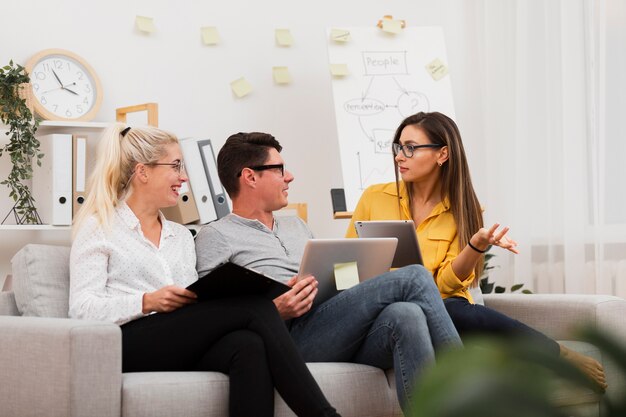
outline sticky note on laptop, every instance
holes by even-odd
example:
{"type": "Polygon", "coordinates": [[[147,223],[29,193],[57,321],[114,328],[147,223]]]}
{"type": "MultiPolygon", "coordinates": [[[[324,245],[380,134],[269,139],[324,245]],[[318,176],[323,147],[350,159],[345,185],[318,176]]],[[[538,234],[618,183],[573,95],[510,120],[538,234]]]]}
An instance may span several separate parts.
{"type": "Polygon", "coordinates": [[[359,284],[359,275],[358,271],[357,262],[350,262],[346,263],[340,263],[334,264],[334,271],[336,286],[337,290],[344,290],[352,287],[359,284]]]}

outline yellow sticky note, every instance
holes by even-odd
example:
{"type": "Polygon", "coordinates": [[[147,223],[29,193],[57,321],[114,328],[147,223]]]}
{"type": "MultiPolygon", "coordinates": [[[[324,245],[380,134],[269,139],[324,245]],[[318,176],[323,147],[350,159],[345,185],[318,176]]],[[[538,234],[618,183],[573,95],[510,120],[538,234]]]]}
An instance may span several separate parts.
{"type": "Polygon", "coordinates": [[[137,15],[136,18],[136,25],[139,30],[146,33],[153,33],[155,30],[154,21],[153,23],[153,18],[144,16],[141,16],[137,15]]]}
{"type": "Polygon", "coordinates": [[[334,264],[334,273],[336,286],[337,290],[342,290],[347,289],[359,284],[359,275],[358,271],[357,262],[350,262],[346,263],[342,263],[334,264]]]}
{"type": "Polygon", "coordinates": [[[428,64],[425,67],[435,81],[438,81],[446,75],[448,74],[448,69],[444,63],[440,59],[436,59],[428,64]]]}
{"type": "Polygon", "coordinates": [[[276,66],[274,67],[273,68],[273,74],[274,82],[277,84],[288,84],[292,82],[291,76],[289,72],[288,67],[284,66],[276,66]]]}
{"type": "Polygon", "coordinates": [[[243,97],[247,95],[252,91],[252,87],[250,83],[243,77],[240,78],[229,83],[234,94],[239,98],[243,97]]]}
{"type": "Polygon", "coordinates": [[[402,28],[402,22],[398,20],[384,19],[382,22],[382,30],[388,33],[395,34],[397,34],[401,32],[402,28]]]}
{"type": "Polygon", "coordinates": [[[347,64],[330,64],[330,70],[332,75],[335,76],[345,76],[349,75],[349,72],[347,64]]]}
{"type": "Polygon", "coordinates": [[[291,34],[289,29],[275,29],[275,35],[276,43],[281,46],[291,46],[293,43],[293,38],[291,34]]]}
{"type": "Polygon", "coordinates": [[[333,28],[331,31],[330,38],[335,42],[347,42],[351,39],[350,35],[350,32],[347,30],[333,28]]]}
{"type": "Polygon", "coordinates": [[[216,27],[202,27],[201,30],[201,34],[203,42],[206,45],[215,45],[219,43],[220,39],[219,34],[216,27]]]}

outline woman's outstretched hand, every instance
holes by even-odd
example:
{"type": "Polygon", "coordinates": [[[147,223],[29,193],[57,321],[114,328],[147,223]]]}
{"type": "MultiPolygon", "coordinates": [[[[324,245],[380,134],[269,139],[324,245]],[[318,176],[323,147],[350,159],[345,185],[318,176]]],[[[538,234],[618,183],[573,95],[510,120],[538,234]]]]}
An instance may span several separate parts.
{"type": "Polygon", "coordinates": [[[472,245],[482,250],[486,249],[490,245],[497,246],[510,251],[516,254],[520,253],[517,249],[518,243],[505,235],[509,232],[509,227],[505,227],[498,231],[500,224],[496,223],[488,229],[482,228],[475,234],[472,236],[471,241],[472,245]]]}

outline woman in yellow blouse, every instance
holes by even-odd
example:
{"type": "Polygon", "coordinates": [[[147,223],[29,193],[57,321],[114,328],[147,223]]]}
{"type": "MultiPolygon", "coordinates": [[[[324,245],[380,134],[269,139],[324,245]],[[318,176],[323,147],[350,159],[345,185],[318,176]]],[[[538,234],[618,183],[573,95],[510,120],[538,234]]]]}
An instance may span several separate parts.
{"type": "Polygon", "coordinates": [[[365,190],[355,210],[346,237],[356,237],[354,222],[372,220],[412,219],[416,225],[416,230],[425,266],[432,274],[443,298],[447,310],[462,337],[472,333],[496,333],[510,335],[527,335],[546,345],[548,349],[573,361],[603,388],[607,388],[603,367],[593,359],[570,350],[539,332],[522,323],[485,306],[474,304],[469,289],[482,272],[484,254],[490,245],[498,246],[518,254],[515,241],[507,237],[508,227],[501,228],[498,223],[488,228],[484,227],[481,207],[474,191],[460,134],[458,128],[452,119],[438,112],[426,113],[420,112],[405,119],[396,131],[392,145],[396,170],[396,182],[374,185],[365,190]]]}

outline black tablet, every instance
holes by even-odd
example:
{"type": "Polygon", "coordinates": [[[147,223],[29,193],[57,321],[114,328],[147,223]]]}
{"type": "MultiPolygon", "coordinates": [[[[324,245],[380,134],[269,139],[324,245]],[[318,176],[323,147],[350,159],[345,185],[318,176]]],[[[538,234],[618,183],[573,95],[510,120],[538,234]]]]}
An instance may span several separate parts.
{"type": "Polygon", "coordinates": [[[198,295],[198,301],[213,299],[234,297],[244,295],[260,295],[272,300],[292,288],[272,278],[253,270],[238,265],[231,262],[227,262],[219,266],[186,288],[198,295]]]}

